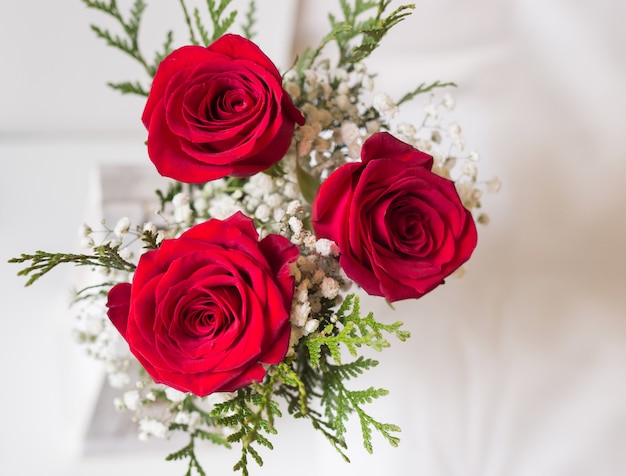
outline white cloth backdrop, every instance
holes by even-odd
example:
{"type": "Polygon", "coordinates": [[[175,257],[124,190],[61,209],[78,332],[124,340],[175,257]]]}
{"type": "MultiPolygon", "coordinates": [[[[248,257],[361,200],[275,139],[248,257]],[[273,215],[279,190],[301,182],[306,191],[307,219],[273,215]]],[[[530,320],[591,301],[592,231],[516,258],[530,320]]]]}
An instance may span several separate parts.
{"type": "MultiPolygon", "coordinates": [[[[275,451],[266,456],[266,466],[252,474],[386,474],[444,476],[619,476],[626,473],[626,213],[626,141],[623,129],[626,124],[626,32],[626,4],[618,0],[475,0],[421,0],[415,14],[394,30],[369,64],[379,73],[378,84],[390,93],[401,93],[419,81],[456,80],[457,116],[470,146],[480,151],[482,178],[497,174],[504,184],[500,194],[485,196],[484,204],[493,221],[480,231],[479,246],[463,280],[453,280],[420,301],[399,303],[393,313],[379,300],[367,300],[381,315],[404,320],[413,336],[409,342],[395,345],[380,356],[381,366],[361,382],[387,387],[392,393],[372,408],[383,420],[400,423],[403,429],[401,446],[394,450],[378,439],[373,457],[360,448],[357,427],[350,438],[352,463],[345,464],[304,422],[283,421],[275,451]]],[[[101,86],[105,80],[127,79],[129,64],[92,38],[85,25],[99,17],[86,13],[79,2],[39,2],[5,2],[0,8],[3,73],[0,83],[0,172],[1,262],[24,251],[37,249],[64,250],[77,244],[75,229],[84,218],[91,174],[97,163],[146,161],[138,117],[142,102],[120,97],[101,86]]],[[[0,263],[2,304],[1,341],[3,436],[0,452],[1,474],[97,475],[102,474],[183,474],[179,465],[162,462],[165,447],[130,443],[86,454],[81,450],[84,431],[96,395],[99,370],[76,350],[69,335],[70,316],[65,307],[71,272],[65,269],[25,291],[14,275],[16,267],[0,263]]],[[[289,64],[292,31],[297,45],[316,41],[324,31],[323,13],[335,0],[292,2],[262,3],[262,44],[283,68],[289,64]]],[[[226,474],[237,454],[208,449],[205,460],[213,474],[226,474]]]]}

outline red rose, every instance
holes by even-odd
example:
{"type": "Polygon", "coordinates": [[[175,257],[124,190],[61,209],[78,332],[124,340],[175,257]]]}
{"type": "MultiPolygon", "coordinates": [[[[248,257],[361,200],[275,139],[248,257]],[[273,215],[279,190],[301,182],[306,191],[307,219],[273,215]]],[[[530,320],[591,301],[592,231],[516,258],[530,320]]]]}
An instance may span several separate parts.
{"type": "Polygon", "coordinates": [[[304,118],[282,86],[282,78],[274,64],[254,43],[240,36],[229,34],[223,36],[208,47],[186,46],[174,51],[161,62],[156,73],[141,120],[148,130],[148,154],[158,170],[162,175],[187,183],[200,183],[230,175],[241,177],[247,177],[270,167],[283,157],[290,145],[296,123],[304,125],[304,118]]]}
{"type": "Polygon", "coordinates": [[[266,372],[263,364],[278,364],[284,357],[288,349],[290,334],[289,320],[293,290],[293,279],[290,275],[290,264],[299,254],[298,248],[281,235],[269,235],[260,241],[251,219],[238,212],[224,221],[213,219],[193,227],[176,239],[165,240],[158,249],[149,251],[141,256],[132,283],[117,284],[108,295],[108,316],[128,343],[131,350],[154,380],[179,390],[202,396],[221,391],[233,391],[263,378],[266,372]]]}
{"type": "Polygon", "coordinates": [[[432,158],[387,133],[376,133],[363,144],[360,163],[348,163],[335,170],[321,186],[313,204],[312,221],[317,236],[335,241],[341,253],[339,262],[348,276],[371,295],[384,296],[389,302],[421,296],[433,289],[470,257],[476,245],[477,237],[475,225],[470,212],[463,207],[453,182],[431,172],[432,158]]]}

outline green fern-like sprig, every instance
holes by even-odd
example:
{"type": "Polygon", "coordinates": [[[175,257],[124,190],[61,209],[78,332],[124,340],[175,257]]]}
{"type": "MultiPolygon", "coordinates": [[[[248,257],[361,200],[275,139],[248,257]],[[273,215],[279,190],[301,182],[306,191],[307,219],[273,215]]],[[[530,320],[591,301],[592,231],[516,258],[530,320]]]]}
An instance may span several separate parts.
{"type": "Polygon", "coordinates": [[[380,0],[378,3],[378,11],[376,16],[368,19],[364,22],[358,25],[358,30],[362,35],[361,43],[350,50],[343,50],[344,57],[344,61],[350,65],[363,60],[368,56],[379,46],[382,39],[392,27],[396,25],[412,13],[411,10],[415,8],[414,4],[403,5],[397,8],[387,16],[383,18],[383,14],[391,2],[391,0],[380,0]]]}
{"type": "Polygon", "coordinates": [[[304,79],[304,71],[313,67],[327,45],[333,42],[337,45],[339,52],[338,66],[351,70],[355,64],[365,59],[379,46],[382,39],[389,31],[393,27],[410,15],[415,6],[412,4],[402,5],[386,16],[384,14],[389,6],[391,0],[339,0],[343,18],[341,19],[330,13],[328,17],[331,29],[329,33],[322,38],[316,49],[307,48],[300,54],[293,67],[302,86],[304,79]],[[371,10],[376,9],[376,14],[372,15],[371,10]],[[361,20],[368,12],[370,16],[361,20]]]}
{"type": "MultiPolygon", "coordinates": [[[[202,44],[207,47],[228,31],[234,23],[238,14],[237,10],[233,10],[226,12],[233,0],[215,0],[206,0],[206,5],[210,20],[210,27],[206,26],[199,8],[194,8],[192,15],[185,4],[184,0],[179,0],[184,13],[192,44],[202,44]],[[200,39],[197,39],[196,32],[200,39]]],[[[254,11],[254,7],[251,6],[249,10],[254,11]]],[[[248,23],[251,29],[253,23],[248,23]]],[[[252,21],[252,17],[250,16],[249,21],[252,21]]],[[[253,15],[250,11],[249,15],[253,15]]]]}
{"type": "Polygon", "coordinates": [[[213,35],[211,39],[211,42],[215,41],[230,29],[236,18],[237,14],[236,10],[231,11],[228,15],[224,16],[227,7],[231,4],[232,0],[220,0],[219,4],[216,4],[216,0],[207,0],[207,5],[211,18],[213,29],[213,35]]]}
{"type": "Polygon", "coordinates": [[[256,32],[254,31],[254,27],[256,23],[256,19],[255,15],[256,11],[256,4],[255,0],[250,0],[247,11],[245,15],[245,22],[241,25],[242,31],[244,35],[247,39],[252,40],[256,36],[256,32]]]}
{"type": "Polygon", "coordinates": [[[359,298],[353,294],[347,296],[336,313],[337,324],[329,324],[318,334],[306,338],[305,343],[308,349],[312,367],[318,367],[325,349],[326,349],[336,363],[341,363],[341,347],[344,346],[352,356],[357,356],[357,349],[363,346],[367,346],[379,351],[391,345],[385,334],[393,335],[401,341],[404,341],[410,337],[410,333],[401,329],[403,324],[399,322],[388,324],[380,323],[374,317],[372,312],[363,317],[361,315],[359,298]]]}
{"type": "Polygon", "coordinates": [[[181,449],[166,456],[166,461],[175,461],[188,459],[188,469],[184,476],[193,476],[195,472],[199,476],[206,476],[206,473],[203,469],[195,453],[195,436],[191,435],[189,443],[181,449]]]}
{"type": "MultiPolygon", "coordinates": [[[[98,37],[102,39],[110,46],[122,51],[140,63],[150,77],[154,76],[160,61],[172,51],[173,37],[172,31],[168,32],[162,49],[155,53],[154,60],[150,62],[140,48],[139,35],[142,17],[147,5],[143,0],[134,0],[132,6],[126,15],[122,14],[116,0],[81,0],[87,7],[101,12],[113,18],[119,25],[123,31],[122,35],[113,33],[108,29],[92,24],[91,28],[98,37]]],[[[147,89],[138,82],[108,82],[110,87],[125,94],[135,94],[147,96],[147,89]]]]}
{"type": "Polygon", "coordinates": [[[122,258],[119,253],[120,243],[115,244],[108,243],[95,247],[92,254],[54,253],[42,251],[37,251],[33,254],[23,254],[19,257],[10,259],[8,263],[25,263],[30,262],[30,265],[18,272],[18,276],[30,276],[25,286],[29,286],[60,264],[71,263],[77,266],[84,266],[103,267],[109,269],[113,269],[125,272],[133,272],[136,266],[122,258]]]}
{"type": "Polygon", "coordinates": [[[263,466],[263,461],[258,451],[257,445],[272,449],[274,448],[267,435],[277,434],[274,424],[274,419],[283,416],[275,399],[274,388],[281,373],[273,371],[268,377],[265,382],[241,389],[237,393],[236,397],[226,402],[217,404],[211,414],[215,419],[215,424],[235,430],[227,439],[228,443],[241,443],[241,457],[233,467],[234,471],[241,471],[243,476],[248,476],[248,458],[251,457],[259,466],[263,466]]]}
{"type": "Polygon", "coordinates": [[[446,82],[444,83],[438,80],[429,84],[423,83],[418,86],[412,91],[406,94],[396,103],[398,106],[406,102],[411,100],[417,96],[425,93],[433,91],[434,89],[448,87],[457,87],[457,84],[453,82],[446,82]]]}
{"type": "Polygon", "coordinates": [[[384,389],[371,387],[365,390],[350,390],[346,387],[345,382],[376,366],[378,362],[373,360],[360,357],[352,363],[342,365],[326,364],[322,373],[322,392],[321,403],[323,407],[326,420],[331,424],[337,438],[343,439],[346,432],[345,424],[354,412],[358,417],[362,432],[363,445],[369,453],[373,453],[373,442],[372,429],[376,430],[394,447],[398,445],[400,439],[391,433],[401,432],[399,426],[380,422],[371,416],[364,410],[363,406],[372,402],[380,397],[388,395],[388,391],[384,389]]]}

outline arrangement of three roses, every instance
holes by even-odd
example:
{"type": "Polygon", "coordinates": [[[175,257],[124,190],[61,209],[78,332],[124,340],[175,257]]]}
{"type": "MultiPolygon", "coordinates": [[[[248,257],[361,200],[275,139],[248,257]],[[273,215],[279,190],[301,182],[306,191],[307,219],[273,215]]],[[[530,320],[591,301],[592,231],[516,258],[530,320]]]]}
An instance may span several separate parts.
{"type": "MultiPolygon", "coordinates": [[[[108,294],[108,316],[154,381],[200,396],[239,389],[264,378],[267,364],[279,364],[286,356],[290,340],[290,312],[295,287],[290,265],[299,257],[299,248],[284,236],[272,233],[260,240],[252,219],[239,212],[224,220],[211,219],[141,255],[131,283],[116,284],[108,294]]],[[[440,284],[470,257],[477,243],[476,228],[470,212],[463,207],[453,181],[432,173],[433,158],[385,132],[376,132],[362,144],[361,161],[342,164],[323,181],[312,202],[311,221],[316,236],[334,241],[339,249],[339,263],[347,276],[371,295],[384,296],[390,302],[422,296],[440,284]]],[[[248,177],[271,167],[285,157],[293,141],[296,124],[302,126],[306,121],[282,86],[282,78],[270,59],[251,41],[228,33],[207,47],[187,46],[174,51],[161,62],[153,81],[142,119],[148,131],[148,154],[160,174],[185,183],[202,183],[227,176],[248,177]]]]}

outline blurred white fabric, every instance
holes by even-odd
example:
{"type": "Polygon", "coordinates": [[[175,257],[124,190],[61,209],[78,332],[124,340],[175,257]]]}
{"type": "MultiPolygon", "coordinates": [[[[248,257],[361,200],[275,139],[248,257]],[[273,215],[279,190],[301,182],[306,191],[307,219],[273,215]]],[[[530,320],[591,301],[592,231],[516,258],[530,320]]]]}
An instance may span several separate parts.
{"type": "MultiPolygon", "coordinates": [[[[382,364],[359,384],[387,387],[392,393],[371,408],[382,420],[400,424],[404,430],[399,448],[390,448],[379,438],[371,457],[360,447],[358,427],[351,432],[350,464],[345,464],[305,422],[285,419],[265,466],[252,474],[386,474],[442,476],[620,476],[626,473],[626,236],[625,205],[626,139],[626,55],[626,3],[616,0],[475,0],[421,0],[413,16],[393,29],[369,63],[382,90],[399,95],[420,82],[439,79],[458,82],[456,117],[470,146],[481,152],[480,174],[484,180],[498,174],[504,185],[500,193],[483,197],[492,224],[480,229],[479,246],[463,280],[453,280],[419,301],[398,303],[394,312],[376,298],[366,300],[378,315],[405,322],[413,337],[377,356],[382,364]]],[[[90,37],[85,25],[94,19],[74,3],[38,1],[0,6],[1,39],[6,51],[0,88],[0,155],[1,161],[0,216],[3,227],[0,261],[33,249],[64,250],[77,244],[75,230],[84,218],[91,176],[98,163],[144,163],[143,132],[137,118],[143,105],[128,98],[120,98],[100,85],[107,80],[126,79],[128,63],[90,37]],[[41,13],[29,30],[18,20],[34,9],[41,13]],[[73,15],[70,23],[61,14],[73,15]]],[[[83,456],[81,442],[93,403],[98,368],[74,348],[65,291],[71,287],[70,270],[61,270],[26,291],[14,274],[18,267],[1,264],[3,324],[0,351],[4,384],[0,399],[6,424],[0,455],[1,474],[100,475],[111,473],[168,475],[183,473],[181,466],[161,460],[168,450],[161,445],[136,445],[83,456]]],[[[325,31],[325,11],[337,8],[334,0],[289,2],[263,16],[259,31],[287,32],[274,42],[269,34],[263,45],[284,69],[290,62],[291,33],[297,46],[316,42],[325,31]]],[[[204,458],[213,474],[227,474],[237,454],[210,448],[204,458]]]]}

